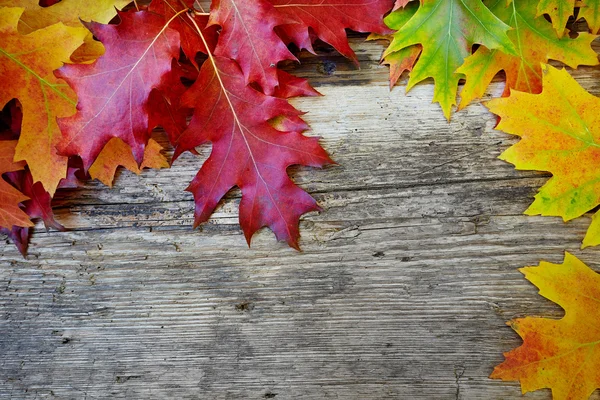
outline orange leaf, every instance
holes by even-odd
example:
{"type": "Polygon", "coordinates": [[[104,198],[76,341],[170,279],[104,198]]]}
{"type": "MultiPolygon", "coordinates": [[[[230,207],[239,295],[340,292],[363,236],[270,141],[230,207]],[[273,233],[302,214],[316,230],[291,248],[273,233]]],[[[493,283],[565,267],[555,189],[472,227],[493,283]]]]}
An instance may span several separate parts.
{"type": "Polygon", "coordinates": [[[513,320],[509,324],[523,340],[523,345],[505,354],[505,361],[494,369],[491,378],[509,381],[520,380],[523,393],[550,387],[554,400],[564,400],[587,399],[600,385],[600,276],[571,254],[567,253],[563,264],[554,264],[543,262],[537,267],[527,267],[520,270],[526,278],[540,289],[540,295],[560,305],[565,311],[565,316],[559,320],[535,317],[529,317],[513,320]]]}
{"type": "MultiPolygon", "coordinates": [[[[25,227],[33,226],[27,214],[18,205],[29,198],[9,184],[4,179],[0,179],[0,227],[10,229],[14,226],[25,227]]],[[[13,162],[15,148],[17,141],[0,141],[0,176],[5,173],[23,170],[25,166],[24,162],[13,162]]]]}
{"type": "Polygon", "coordinates": [[[169,164],[166,158],[161,152],[162,146],[151,138],[145,148],[143,161],[140,168],[134,158],[130,147],[119,138],[112,138],[103,149],[89,170],[89,174],[93,179],[97,179],[111,188],[112,186],[116,170],[120,165],[139,175],[144,168],[152,168],[157,169],[168,168],[169,164]]]}
{"type": "Polygon", "coordinates": [[[40,181],[52,197],[61,179],[67,175],[67,158],[57,155],[55,147],[61,136],[56,118],[70,116],[75,112],[75,94],[62,80],[55,77],[53,71],[68,61],[71,54],[82,44],[87,31],[83,28],[71,28],[59,23],[23,36],[16,31],[19,18],[23,12],[23,8],[1,8],[0,13],[0,69],[3,81],[0,93],[0,106],[16,97],[22,105],[23,115],[22,131],[16,150],[15,160],[25,160],[29,166],[35,182],[40,181]]]}

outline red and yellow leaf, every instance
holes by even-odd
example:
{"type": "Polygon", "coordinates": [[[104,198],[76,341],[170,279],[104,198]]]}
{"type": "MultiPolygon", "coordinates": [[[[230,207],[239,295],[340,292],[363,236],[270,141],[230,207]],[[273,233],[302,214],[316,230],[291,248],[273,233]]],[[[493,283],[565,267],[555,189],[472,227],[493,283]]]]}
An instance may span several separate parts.
{"type": "Polygon", "coordinates": [[[505,361],[494,369],[491,378],[509,381],[520,381],[523,394],[548,387],[552,390],[553,400],[586,400],[600,385],[600,275],[592,270],[574,256],[566,252],[564,264],[553,264],[543,261],[538,267],[527,267],[520,270],[526,278],[538,288],[540,295],[561,306],[566,313],[561,320],[536,317],[526,317],[511,321],[510,325],[523,340],[523,345],[505,354],[505,361]]]}
{"type": "Polygon", "coordinates": [[[92,32],[106,45],[106,53],[92,64],[80,65],[68,65],[57,71],[57,75],[66,80],[78,94],[77,112],[73,117],[59,119],[63,137],[58,147],[61,154],[69,156],[80,155],[87,171],[109,140],[114,137],[120,138],[131,147],[136,160],[141,164],[149,135],[148,99],[152,90],[159,86],[164,77],[171,69],[171,60],[179,55],[179,34],[167,26],[161,16],[148,11],[119,13],[121,20],[120,25],[104,25],[91,23],[92,32]]]}

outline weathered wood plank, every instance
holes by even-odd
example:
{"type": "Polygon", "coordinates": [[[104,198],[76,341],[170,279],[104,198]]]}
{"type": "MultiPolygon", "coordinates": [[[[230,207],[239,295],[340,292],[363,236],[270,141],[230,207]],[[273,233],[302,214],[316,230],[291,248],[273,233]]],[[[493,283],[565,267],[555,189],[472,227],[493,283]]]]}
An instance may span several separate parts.
{"type": "MultiPolygon", "coordinates": [[[[208,224],[193,232],[191,195],[183,191],[203,160],[186,156],[169,171],[146,171],[141,177],[122,172],[113,191],[96,183],[57,198],[57,216],[71,231],[65,233],[36,231],[26,261],[9,244],[0,246],[0,398],[117,399],[145,398],[218,399],[405,399],[503,399],[520,397],[518,384],[488,380],[491,370],[520,340],[504,323],[511,318],[529,314],[561,317],[561,309],[536,295],[536,289],[523,279],[517,268],[544,260],[559,262],[567,249],[600,271],[599,250],[577,251],[590,218],[563,224],[560,219],[521,216],[546,174],[516,171],[495,157],[515,140],[493,129],[495,119],[478,103],[445,122],[437,105],[430,104],[433,88],[428,84],[418,86],[406,97],[400,87],[389,93],[386,68],[377,65],[381,47],[354,37],[353,44],[363,64],[360,72],[332,53],[321,59],[304,57],[298,73],[309,78],[325,96],[295,101],[340,166],[317,170],[294,168],[293,178],[313,194],[326,211],[305,216],[302,223],[302,254],[274,241],[272,233],[262,230],[249,250],[237,225],[238,193],[232,193],[208,224]]],[[[591,92],[600,96],[600,68],[583,68],[574,75],[591,92]]],[[[548,390],[527,395],[530,399],[549,399],[548,390]]],[[[501,83],[494,83],[489,95],[501,93],[501,83]]]]}

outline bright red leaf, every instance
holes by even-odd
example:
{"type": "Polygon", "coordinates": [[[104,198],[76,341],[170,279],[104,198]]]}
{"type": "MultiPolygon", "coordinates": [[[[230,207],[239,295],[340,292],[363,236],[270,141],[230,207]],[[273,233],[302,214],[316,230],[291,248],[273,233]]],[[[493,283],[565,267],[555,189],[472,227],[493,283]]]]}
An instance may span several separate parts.
{"type": "Polygon", "coordinates": [[[292,0],[270,0],[278,11],[297,23],[284,25],[280,28],[286,37],[293,41],[298,47],[306,49],[314,53],[310,31],[314,32],[319,39],[331,45],[343,55],[356,61],[355,53],[350,47],[347,40],[345,28],[360,32],[370,32],[382,34],[391,32],[383,22],[383,17],[393,6],[394,0],[304,0],[300,1],[292,0]]]}
{"type": "Polygon", "coordinates": [[[214,0],[211,7],[209,25],[218,25],[222,27],[219,40],[215,50],[215,55],[233,59],[240,65],[246,79],[246,83],[255,82],[260,85],[265,94],[270,95],[274,93],[275,88],[278,84],[276,63],[285,60],[296,60],[279,36],[275,33],[274,27],[296,22],[277,11],[267,0],[214,0]]]}
{"type": "MultiPolygon", "coordinates": [[[[196,66],[195,56],[199,52],[208,53],[201,38],[190,20],[185,13],[177,15],[184,8],[179,0],[152,0],[148,10],[156,13],[164,17],[165,24],[176,15],[178,16],[168,25],[173,29],[179,32],[182,50],[188,59],[196,66]]],[[[196,22],[203,30],[203,34],[209,45],[212,49],[216,45],[218,37],[216,27],[210,27],[206,28],[208,21],[208,16],[202,15],[195,15],[196,22]]],[[[184,0],[184,2],[189,9],[193,10],[195,0],[184,0]]]]}
{"type": "Polygon", "coordinates": [[[57,75],[66,80],[77,93],[79,100],[76,114],[71,117],[58,119],[64,137],[58,147],[60,153],[68,156],[79,155],[82,159],[86,170],[90,167],[102,149],[112,137],[118,137],[130,146],[137,162],[141,163],[149,136],[148,98],[152,90],[159,86],[165,74],[171,70],[171,60],[179,56],[179,34],[165,24],[164,18],[156,14],[144,11],[119,13],[121,20],[120,25],[105,25],[93,23],[89,26],[93,33],[106,46],[106,53],[92,64],[74,65],[67,65],[57,71],[57,75]]]}
{"type": "Polygon", "coordinates": [[[196,203],[195,226],[209,218],[220,200],[232,187],[237,186],[243,191],[240,206],[240,222],[248,242],[258,229],[267,226],[273,230],[278,240],[285,240],[291,247],[298,248],[298,221],[302,214],[319,209],[314,199],[291,181],[286,172],[287,167],[296,164],[319,167],[333,162],[318,143],[318,138],[304,137],[301,130],[281,132],[275,129],[270,123],[272,119],[281,116],[285,118],[298,118],[301,113],[283,99],[266,95],[246,85],[242,71],[233,61],[215,56],[212,62],[204,62],[198,79],[183,98],[183,104],[196,109],[190,125],[178,141],[175,156],[209,141],[213,146],[211,154],[187,190],[193,193],[196,203]]]}

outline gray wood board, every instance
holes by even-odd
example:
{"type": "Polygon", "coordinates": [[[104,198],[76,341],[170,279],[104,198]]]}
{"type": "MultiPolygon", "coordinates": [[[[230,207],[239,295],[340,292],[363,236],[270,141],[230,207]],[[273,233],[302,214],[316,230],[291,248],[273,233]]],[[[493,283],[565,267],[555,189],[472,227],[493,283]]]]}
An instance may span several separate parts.
{"type": "MultiPolygon", "coordinates": [[[[599,249],[578,250],[590,220],[588,216],[565,224],[558,218],[529,217],[521,215],[549,174],[518,171],[496,157],[516,139],[494,129],[495,118],[478,102],[446,121],[437,104],[431,104],[433,84],[420,84],[405,96],[403,86],[388,91],[387,68],[378,64],[383,47],[356,37],[351,40],[361,62],[360,70],[334,53],[322,51],[319,59],[303,53],[301,67],[288,67],[310,80],[325,97],[294,100],[324,145],[339,165],[323,169],[291,168],[290,175],[317,199],[325,211],[304,216],[301,225],[303,253],[276,242],[270,230],[260,231],[249,250],[237,223],[238,191],[231,192],[209,222],[192,231],[193,200],[184,190],[210,151],[205,148],[201,157],[185,156],[169,170],[120,173],[112,190],[94,181],[81,189],[57,195],[56,214],[69,232],[46,232],[38,225],[26,260],[8,242],[0,248],[0,398],[49,399],[498,399],[520,398],[520,385],[487,379],[494,366],[503,360],[503,353],[521,344],[519,338],[504,322],[527,314],[560,318],[561,308],[538,296],[535,288],[516,269],[545,260],[561,263],[565,249],[572,252],[595,269],[600,271],[599,249]]],[[[573,74],[589,92],[600,96],[600,68],[581,68],[573,74]]],[[[485,99],[499,95],[504,85],[496,80],[485,99]]],[[[530,399],[550,399],[549,390],[526,395],[530,399]]]]}

